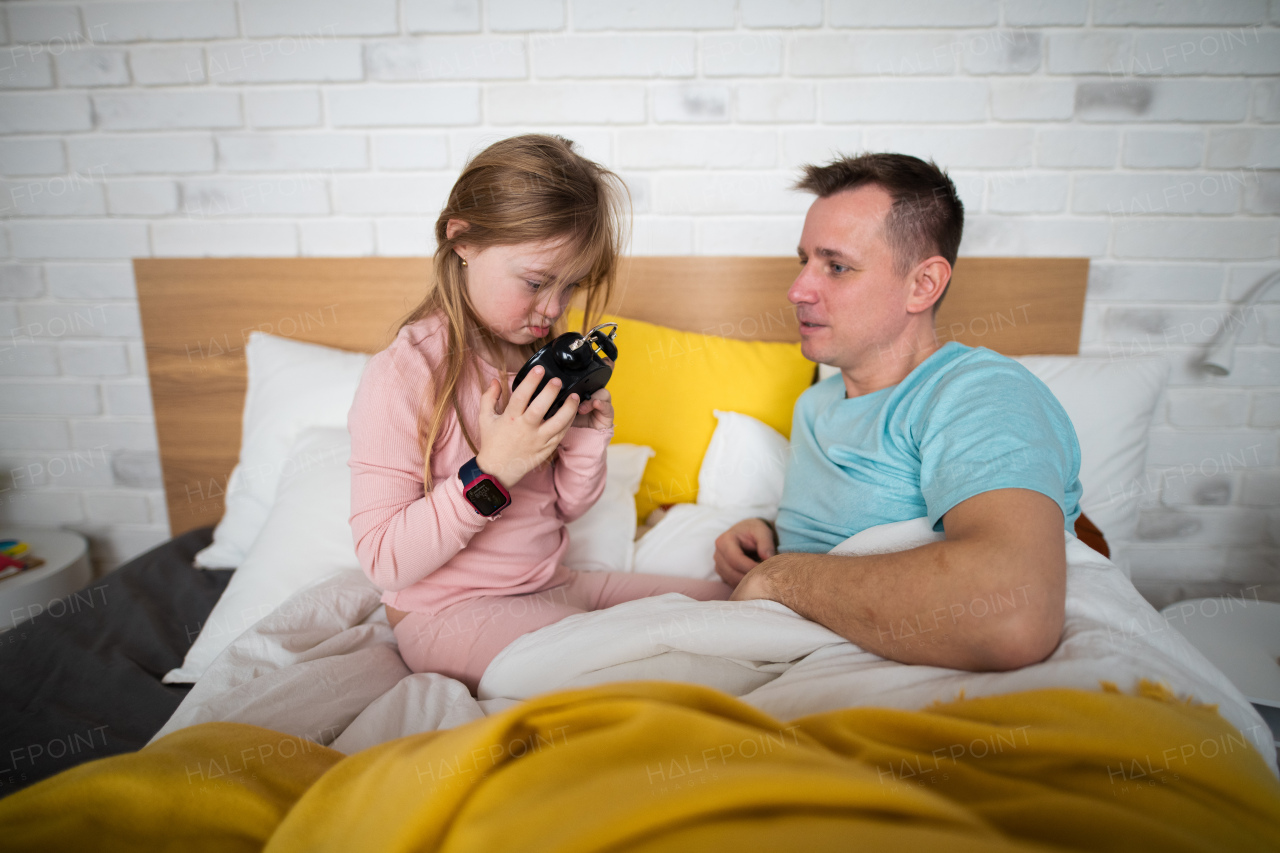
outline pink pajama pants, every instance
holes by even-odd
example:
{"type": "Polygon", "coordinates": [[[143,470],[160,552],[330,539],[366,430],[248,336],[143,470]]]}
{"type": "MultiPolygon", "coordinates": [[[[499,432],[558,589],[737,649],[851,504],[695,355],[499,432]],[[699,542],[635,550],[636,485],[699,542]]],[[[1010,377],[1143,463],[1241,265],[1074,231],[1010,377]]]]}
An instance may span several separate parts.
{"type": "Polygon", "coordinates": [[[676,591],[698,600],[727,600],[733,590],[722,582],[633,573],[570,571],[570,580],[557,586],[522,595],[504,596],[482,596],[450,605],[434,615],[411,612],[393,628],[401,656],[412,672],[437,672],[461,681],[474,694],[488,664],[516,638],[574,614],[602,609],[624,602],[676,591]]]}

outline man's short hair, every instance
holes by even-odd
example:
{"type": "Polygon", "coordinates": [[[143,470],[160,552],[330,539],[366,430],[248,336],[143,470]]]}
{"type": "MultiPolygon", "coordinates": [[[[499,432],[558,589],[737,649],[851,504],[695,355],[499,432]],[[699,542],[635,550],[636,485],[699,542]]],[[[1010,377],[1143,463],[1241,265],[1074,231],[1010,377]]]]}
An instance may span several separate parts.
{"type": "MultiPolygon", "coordinates": [[[[867,153],[856,156],[840,156],[825,166],[803,165],[804,176],[795,184],[795,188],[812,192],[822,198],[866,185],[880,186],[892,197],[893,204],[885,220],[885,234],[894,256],[894,269],[897,274],[906,275],[915,264],[936,254],[942,256],[954,267],[962,235],[964,211],[953,182],[932,160],[927,162],[910,155],[891,153],[867,153]]],[[[946,290],[933,305],[935,311],[945,295],[946,290]]]]}

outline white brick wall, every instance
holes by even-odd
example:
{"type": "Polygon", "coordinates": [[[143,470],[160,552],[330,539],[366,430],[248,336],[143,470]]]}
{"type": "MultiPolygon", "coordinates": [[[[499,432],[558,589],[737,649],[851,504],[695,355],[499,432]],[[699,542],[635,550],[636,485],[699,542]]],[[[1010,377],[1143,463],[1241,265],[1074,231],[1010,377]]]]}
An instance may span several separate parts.
{"type": "Polygon", "coordinates": [[[1280,582],[1280,289],[1245,321],[1232,375],[1208,378],[1195,367],[1232,306],[1280,263],[1280,3],[1262,0],[768,0],[233,0],[11,0],[0,7],[0,376],[1,519],[71,526],[90,534],[98,567],[109,568],[165,538],[166,523],[130,258],[152,256],[397,255],[430,253],[432,216],[470,152],[503,136],[533,130],[562,133],[627,178],[637,204],[632,251],[648,254],[791,254],[808,199],[787,189],[799,165],[842,151],[895,150],[932,158],[951,171],[969,211],[963,254],[1086,255],[1093,260],[1082,347],[1097,355],[1155,352],[1172,364],[1171,385],[1156,415],[1138,538],[1116,547],[1147,586],[1223,581],[1280,582]],[[92,452],[98,462],[55,476],[67,454],[92,452]]]}

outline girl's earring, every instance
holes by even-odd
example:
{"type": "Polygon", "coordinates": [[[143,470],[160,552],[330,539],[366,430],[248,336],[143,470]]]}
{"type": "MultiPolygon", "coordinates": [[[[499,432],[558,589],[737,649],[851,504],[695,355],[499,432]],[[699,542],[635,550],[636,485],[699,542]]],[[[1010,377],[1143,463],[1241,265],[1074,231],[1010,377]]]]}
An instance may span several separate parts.
{"type": "Polygon", "coordinates": [[[465,258],[461,260],[461,264],[463,267],[467,267],[468,265],[466,260],[465,258]]]}

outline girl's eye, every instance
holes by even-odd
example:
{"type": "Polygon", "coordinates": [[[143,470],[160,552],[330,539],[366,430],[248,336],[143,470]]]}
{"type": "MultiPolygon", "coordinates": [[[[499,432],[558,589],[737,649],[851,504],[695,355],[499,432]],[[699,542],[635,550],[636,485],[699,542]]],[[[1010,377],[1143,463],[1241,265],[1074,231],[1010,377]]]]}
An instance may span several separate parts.
{"type": "Polygon", "coordinates": [[[536,291],[540,288],[541,284],[540,282],[532,281],[526,281],[526,284],[528,284],[532,290],[536,291]]]}

